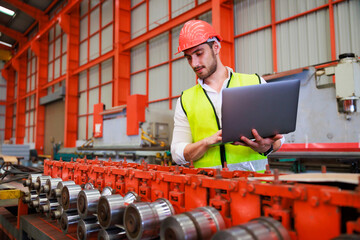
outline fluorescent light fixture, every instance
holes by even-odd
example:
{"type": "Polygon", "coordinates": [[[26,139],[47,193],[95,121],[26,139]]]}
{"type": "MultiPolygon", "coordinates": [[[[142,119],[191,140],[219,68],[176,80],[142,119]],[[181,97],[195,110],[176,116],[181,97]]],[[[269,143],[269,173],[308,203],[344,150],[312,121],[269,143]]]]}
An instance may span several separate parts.
{"type": "Polygon", "coordinates": [[[12,16],[16,13],[15,12],[7,8],[0,6],[0,12],[1,12],[10,16],[12,16]]]}
{"type": "Polygon", "coordinates": [[[8,43],[1,41],[0,40],[0,44],[10,47],[12,47],[12,45],[8,43]]]}

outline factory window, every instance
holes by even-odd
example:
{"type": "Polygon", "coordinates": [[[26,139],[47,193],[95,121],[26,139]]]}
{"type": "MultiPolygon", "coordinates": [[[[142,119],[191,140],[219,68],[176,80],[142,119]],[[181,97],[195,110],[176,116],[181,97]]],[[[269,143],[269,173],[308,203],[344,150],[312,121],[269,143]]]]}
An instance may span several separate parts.
{"type": "Polygon", "coordinates": [[[79,73],[79,107],[78,112],[79,116],[78,121],[78,140],[84,140],[88,139],[92,137],[93,126],[93,105],[101,102],[105,104],[106,109],[112,108],[112,97],[113,75],[113,62],[112,58],[79,73]]]}
{"type": "Polygon", "coordinates": [[[35,136],[34,132],[35,128],[35,94],[28,97],[26,98],[25,115],[25,136],[24,143],[31,143],[35,142],[35,136]]]}
{"type": "MultiPolygon", "coordinates": [[[[195,75],[191,68],[181,54],[177,55],[173,55],[177,52],[179,32],[182,26],[173,28],[171,31],[166,32],[147,41],[131,49],[131,71],[130,94],[142,94],[148,96],[149,107],[153,107],[165,109],[174,109],[176,102],[182,91],[196,84],[196,80],[195,75]]],[[[200,16],[198,18],[211,23],[211,11],[200,16]]]]}
{"type": "Polygon", "coordinates": [[[67,36],[61,28],[59,24],[55,24],[49,31],[49,37],[48,60],[48,82],[52,82],[51,86],[47,89],[49,94],[55,91],[64,84],[66,71],[67,67],[67,36]]]}
{"type": "Polygon", "coordinates": [[[37,69],[37,58],[35,54],[29,49],[28,48],[27,61],[27,68],[26,87],[26,91],[27,93],[31,92],[35,90],[37,86],[36,87],[37,69]]]}
{"type": "Polygon", "coordinates": [[[80,55],[79,64],[83,65],[113,50],[113,15],[114,17],[113,8],[113,0],[92,1],[88,0],[81,1],[80,22],[80,55]]]}

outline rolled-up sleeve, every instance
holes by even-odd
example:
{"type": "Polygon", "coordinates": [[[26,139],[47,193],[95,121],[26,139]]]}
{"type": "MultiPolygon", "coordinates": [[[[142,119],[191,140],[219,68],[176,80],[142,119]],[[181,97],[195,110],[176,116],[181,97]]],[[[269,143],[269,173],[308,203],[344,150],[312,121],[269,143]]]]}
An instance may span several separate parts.
{"type": "Polygon", "coordinates": [[[186,146],[187,145],[191,143],[192,143],[192,137],[191,132],[190,125],[186,116],[181,106],[180,99],[181,98],[179,98],[176,105],[174,119],[174,124],[173,137],[171,145],[171,150],[172,158],[178,165],[182,165],[188,163],[185,159],[184,156],[184,150],[186,146]]]}

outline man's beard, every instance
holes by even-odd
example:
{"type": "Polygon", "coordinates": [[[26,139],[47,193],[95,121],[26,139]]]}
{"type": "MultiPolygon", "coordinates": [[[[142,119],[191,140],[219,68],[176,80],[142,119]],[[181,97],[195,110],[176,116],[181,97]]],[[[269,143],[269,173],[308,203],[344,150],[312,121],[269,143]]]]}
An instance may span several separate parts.
{"type": "Polygon", "coordinates": [[[213,51],[212,52],[213,63],[208,67],[209,71],[205,76],[202,76],[201,72],[200,74],[196,73],[195,68],[194,70],[196,74],[200,79],[204,80],[209,77],[215,72],[217,68],[217,64],[216,57],[213,51]]]}

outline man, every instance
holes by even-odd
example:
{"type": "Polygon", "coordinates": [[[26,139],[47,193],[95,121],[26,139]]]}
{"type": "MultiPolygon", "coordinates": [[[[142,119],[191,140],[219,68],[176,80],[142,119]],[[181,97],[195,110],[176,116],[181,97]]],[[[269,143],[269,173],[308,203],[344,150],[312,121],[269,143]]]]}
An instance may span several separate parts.
{"type": "Polygon", "coordinates": [[[200,20],[189,20],[180,31],[178,53],[183,52],[190,65],[198,77],[198,84],[191,88],[184,91],[179,99],[175,110],[173,139],[171,147],[172,158],[178,164],[182,165],[193,161],[194,167],[199,168],[209,167],[214,168],[219,168],[223,167],[225,161],[230,170],[244,170],[264,172],[267,162],[267,155],[273,151],[277,150],[281,147],[283,140],[282,135],[277,135],[272,138],[262,138],[254,128],[252,132],[255,140],[251,140],[245,137],[241,137],[241,141],[219,146],[211,146],[211,145],[222,141],[221,118],[222,89],[229,87],[235,87],[262,83],[266,83],[263,79],[253,73],[253,75],[234,73],[232,69],[223,65],[219,56],[221,46],[219,42],[223,39],[214,29],[210,24],[200,20]]]}

